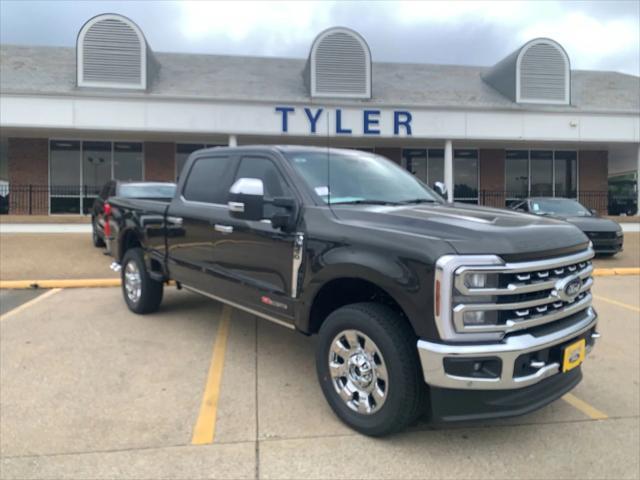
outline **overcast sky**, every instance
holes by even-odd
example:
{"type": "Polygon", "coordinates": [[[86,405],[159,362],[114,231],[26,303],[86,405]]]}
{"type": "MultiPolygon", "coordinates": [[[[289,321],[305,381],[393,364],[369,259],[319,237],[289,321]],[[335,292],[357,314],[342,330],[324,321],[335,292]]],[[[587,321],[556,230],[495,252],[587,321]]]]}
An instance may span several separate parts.
{"type": "Polygon", "coordinates": [[[0,39],[1,43],[70,46],[75,44],[76,34],[86,20],[97,13],[114,12],[128,16],[142,28],[153,51],[163,51],[293,57],[306,57],[312,40],[323,29],[336,25],[347,26],[360,32],[370,45],[374,61],[491,65],[531,38],[546,36],[559,41],[568,52],[574,69],[597,69],[618,71],[640,75],[640,1],[543,1],[521,2],[511,1],[481,2],[477,1],[339,2],[324,1],[314,2],[295,1],[289,2],[125,1],[58,1],[0,0],[0,39]]]}

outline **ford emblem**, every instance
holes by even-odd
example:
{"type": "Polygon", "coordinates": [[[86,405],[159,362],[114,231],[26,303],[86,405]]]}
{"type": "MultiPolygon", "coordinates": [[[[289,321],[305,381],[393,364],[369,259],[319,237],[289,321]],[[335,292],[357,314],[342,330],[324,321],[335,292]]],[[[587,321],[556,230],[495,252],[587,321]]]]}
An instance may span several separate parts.
{"type": "Polygon", "coordinates": [[[568,277],[559,281],[556,285],[556,290],[559,298],[565,301],[573,301],[578,294],[579,294],[582,287],[582,280],[578,277],[568,277]]]}

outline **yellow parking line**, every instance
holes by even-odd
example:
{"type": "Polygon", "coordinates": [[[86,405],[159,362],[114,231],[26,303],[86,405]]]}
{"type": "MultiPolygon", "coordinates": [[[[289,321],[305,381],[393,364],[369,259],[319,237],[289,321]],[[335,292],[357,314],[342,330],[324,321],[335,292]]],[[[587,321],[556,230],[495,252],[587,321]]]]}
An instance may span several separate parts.
{"type": "Polygon", "coordinates": [[[632,267],[625,267],[623,268],[595,268],[593,272],[593,276],[602,276],[625,275],[640,275],[640,268],[632,267]]]}
{"type": "Polygon", "coordinates": [[[19,289],[42,288],[80,288],[103,287],[115,287],[120,286],[120,278],[103,278],[101,279],[63,279],[41,280],[12,280],[0,281],[0,289],[19,289]]]}
{"type": "Polygon", "coordinates": [[[631,310],[636,312],[640,312],[640,308],[635,306],[620,302],[604,297],[597,295],[593,295],[594,298],[617,306],[631,310]]]}
{"type": "Polygon", "coordinates": [[[561,398],[571,405],[592,419],[597,420],[601,420],[609,418],[607,415],[589,404],[570,393],[567,393],[561,398]]]}
{"type": "Polygon", "coordinates": [[[20,312],[28,308],[61,291],[61,289],[57,288],[44,293],[18,306],[4,314],[0,316],[0,321],[3,321],[10,317],[15,315],[20,312]]]}
{"type": "Polygon", "coordinates": [[[229,331],[231,308],[225,305],[222,311],[220,323],[214,345],[212,357],[206,384],[200,408],[199,415],[194,428],[191,443],[195,445],[212,444],[215,436],[217,409],[220,392],[220,386],[222,377],[226,347],[229,331]]]}

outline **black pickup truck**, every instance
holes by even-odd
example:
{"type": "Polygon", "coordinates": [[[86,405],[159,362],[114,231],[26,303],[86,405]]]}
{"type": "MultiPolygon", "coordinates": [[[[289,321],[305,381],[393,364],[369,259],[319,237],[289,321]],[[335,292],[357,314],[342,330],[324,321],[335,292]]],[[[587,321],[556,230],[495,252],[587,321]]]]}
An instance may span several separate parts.
{"type": "Polygon", "coordinates": [[[504,210],[446,203],[438,194],[391,161],[369,153],[348,150],[287,146],[200,149],[189,157],[171,203],[121,198],[111,199],[112,251],[121,273],[124,300],[132,311],[143,315],[160,307],[165,281],[174,280],[179,288],[188,289],[307,335],[318,334],[316,356],[318,378],[326,399],[339,418],[356,430],[369,435],[382,435],[402,429],[426,412],[435,421],[463,421],[522,414],[546,405],[578,384],[582,376],[580,365],[598,337],[596,314],[591,304],[593,250],[587,237],[577,227],[561,221],[504,210]]]}

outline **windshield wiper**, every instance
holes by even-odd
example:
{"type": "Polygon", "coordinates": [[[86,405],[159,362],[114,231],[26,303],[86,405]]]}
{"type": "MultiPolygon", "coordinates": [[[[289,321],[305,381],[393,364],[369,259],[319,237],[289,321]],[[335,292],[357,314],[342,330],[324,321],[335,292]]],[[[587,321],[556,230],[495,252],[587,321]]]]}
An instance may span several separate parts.
{"type": "Polygon", "coordinates": [[[399,203],[404,204],[411,204],[430,203],[441,203],[434,199],[422,198],[415,198],[417,199],[406,200],[399,203]]]}
{"type": "Polygon", "coordinates": [[[360,204],[379,205],[398,205],[402,204],[398,202],[379,200],[371,199],[372,200],[362,199],[363,200],[342,201],[336,202],[332,202],[328,205],[356,205],[360,204]]]}

